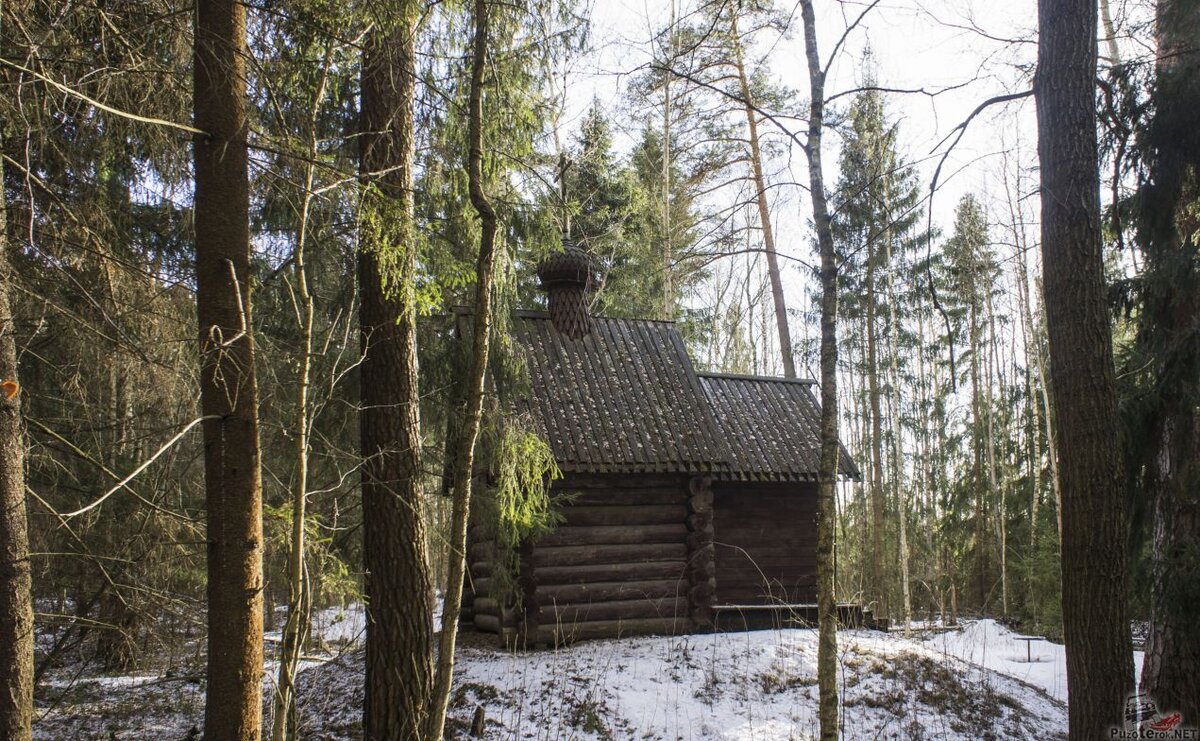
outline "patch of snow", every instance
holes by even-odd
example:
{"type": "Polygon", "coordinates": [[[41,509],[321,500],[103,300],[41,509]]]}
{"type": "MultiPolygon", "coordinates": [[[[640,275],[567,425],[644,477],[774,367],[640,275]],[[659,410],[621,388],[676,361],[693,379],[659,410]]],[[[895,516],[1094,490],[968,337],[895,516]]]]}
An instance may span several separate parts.
{"type": "MultiPolygon", "coordinates": [[[[1026,682],[1042,689],[1050,696],[1063,703],[1068,701],[1065,646],[1044,640],[1031,642],[1027,655],[1026,641],[1016,639],[1017,634],[992,619],[966,622],[962,630],[942,633],[926,639],[925,643],[936,650],[964,661],[1026,682]]],[[[1144,652],[1134,651],[1135,676],[1140,676],[1144,652]]]]}

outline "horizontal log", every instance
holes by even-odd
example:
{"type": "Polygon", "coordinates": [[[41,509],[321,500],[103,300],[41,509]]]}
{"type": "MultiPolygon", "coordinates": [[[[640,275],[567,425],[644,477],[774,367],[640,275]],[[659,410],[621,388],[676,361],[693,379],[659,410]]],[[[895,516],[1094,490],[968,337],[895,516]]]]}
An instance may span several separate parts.
{"type": "Polygon", "coordinates": [[[495,633],[499,633],[501,625],[500,616],[477,613],[474,618],[474,624],[476,629],[482,632],[495,633]]]}
{"type": "Polygon", "coordinates": [[[722,592],[718,597],[718,602],[722,604],[732,604],[744,606],[762,606],[771,607],[786,614],[793,612],[794,608],[780,607],[786,605],[803,604],[815,602],[816,598],[816,591],[814,589],[809,591],[793,591],[785,594],[779,593],[770,596],[762,595],[733,593],[729,594],[722,592]]]}
{"type": "Polygon", "coordinates": [[[668,543],[664,544],[637,544],[543,547],[538,547],[532,557],[539,574],[542,567],[557,566],[612,564],[652,561],[672,561],[687,560],[687,551],[685,543],[668,543]]]}
{"type": "Polygon", "coordinates": [[[500,606],[496,599],[488,597],[476,597],[471,604],[476,615],[483,614],[500,616],[500,606]]]}
{"type": "Polygon", "coordinates": [[[568,626],[541,626],[538,641],[551,645],[560,645],[582,640],[625,637],[636,635],[673,635],[687,632],[693,627],[689,618],[648,618],[644,619],[583,622],[568,626]]]}
{"type": "Polygon", "coordinates": [[[492,580],[489,576],[482,578],[475,578],[474,581],[475,594],[483,596],[484,595],[491,596],[491,590],[492,580]]]}
{"type": "Polygon", "coordinates": [[[687,563],[681,559],[672,561],[653,561],[634,563],[625,563],[590,565],[550,566],[538,568],[536,572],[538,582],[542,585],[562,585],[595,582],[610,582],[653,579],[681,578],[686,574],[687,563]]]}
{"type": "Polygon", "coordinates": [[[603,602],[544,605],[540,608],[539,618],[541,625],[570,624],[583,622],[622,619],[655,618],[675,618],[687,616],[689,607],[687,600],[680,596],[655,599],[625,600],[603,602]]]}
{"type": "Polygon", "coordinates": [[[614,506],[659,505],[684,504],[688,498],[682,487],[647,487],[645,488],[619,489],[609,488],[585,489],[572,492],[569,502],[564,501],[561,506],[605,505],[614,506]]]}
{"type": "Polygon", "coordinates": [[[810,571],[815,570],[815,556],[812,552],[803,550],[772,552],[747,552],[723,548],[718,544],[715,551],[714,556],[718,563],[733,568],[752,568],[756,565],[765,571],[765,566],[790,571],[810,571]]]}
{"type": "Polygon", "coordinates": [[[683,523],[666,523],[668,524],[612,526],[563,526],[543,536],[537,543],[538,547],[614,544],[679,543],[684,541],[687,531],[683,523]]]}
{"type": "Polygon", "coordinates": [[[539,602],[544,605],[554,604],[646,599],[680,596],[684,595],[687,587],[687,582],[676,579],[668,580],[652,580],[633,582],[598,582],[589,584],[544,586],[539,589],[539,602]]]}
{"type": "Polygon", "coordinates": [[[684,504],[672,505],[616,506],[574,506],[564,507],[561,512],[565,519],[565,524],[573,526],[584,526],[601,525],[605,526],[628,525],[642,525],[676,523],[683,523],[687,514],[684,504]]]}
{"type": "Polygon", "coordinates": [[[489,560],[481,560],[479,561],[473,561],[470,565],[470,575],[476,580],[488,577],[492,575],[493,563],[489,560]]]}
{"type": "Polygon", "coordinates": [[[665,487],[677,487],[681,489],[685,486],[686,477],[679,474],[601,474],[571,473],[554,483],[555,490],[572,491],[582,488],[618,489],[625,488],[665,487]]]}
{"type": "Polygon", "coordinates": [[[718,515],[715,523],[714,530],[718,540],[745,546],[752,546],[756,545],[782,547],[813,547],[815,543],[815,532],[810,532],[807,528],[760,528],[746,529],[732,528],[722,521],[718,515]]]}
{"type": "Polygon", "coordinates": [[[488,561],[494,560],[496,549],[493,543],[489,542],[478,542],[468,545],[468,558],[471,562],[488,561]]]}
{"type": "Polygon", "coordinates": [[[749,579],[755,582],[772,581],[796,581],[806,583],[815,579],[815,565],[810,561],[774,562],[769,560],[752,562],[748,560],[730,561],[718,557],[716,561],[717,573],[724,576],[732,576],[742,579],[749,579]]]}

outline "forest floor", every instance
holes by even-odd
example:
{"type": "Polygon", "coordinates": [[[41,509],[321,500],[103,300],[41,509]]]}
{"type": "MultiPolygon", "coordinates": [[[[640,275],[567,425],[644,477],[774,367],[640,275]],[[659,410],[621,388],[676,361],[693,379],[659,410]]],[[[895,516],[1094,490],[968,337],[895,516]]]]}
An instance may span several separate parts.
{"type": "MultiPolygon", "coordinates": [[[[749,632],[584,642],[563,650],[508,653],[495,648],[490,636],[466,634],[458,654],[451,729],[462,737],[478,706],[484,707],[488,739],[805,739],[817,736],[816,631],[790,629],[749,632]]],[[[1031,646],[1032,661],[1026,661],[1026,645],[994,620],[978,620],[954,630],[911,634],[852,631],[839,632],[839,679],[845,739],[1063,738],[1066,732],[1065,654],[1061,645],[1040,641],[1031,646]]],[[[47,673],[39,688],[36,739],[199,739],[203,712],[203,667],[184,663],[174,669],[141,675],[100,676],[79,666],[59,666],[47,673]]],[[[298,682],[305,739],[360,739],[363,616],[360,606],[326,611],[316,616],[314,630],[320,644],[306,661],[298,682]]],[[[264,689],[268,699],[276,668],[269,664],[264,689]]],[[[268,650],[279,637],[268,633],[268,650]]]]}

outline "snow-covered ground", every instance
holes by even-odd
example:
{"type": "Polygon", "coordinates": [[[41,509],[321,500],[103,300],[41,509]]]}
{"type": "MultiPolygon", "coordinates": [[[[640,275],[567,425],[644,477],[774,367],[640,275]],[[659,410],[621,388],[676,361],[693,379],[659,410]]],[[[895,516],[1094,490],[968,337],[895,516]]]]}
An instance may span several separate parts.
{"type": "MultiPolygon", "coordinates": [[[[967,623],[962,630],[942,633],[926,641],[927,644],[948,655],[956,657],[964,661],[1023,681],[1043,689],[1049,695],[1065,704],[1068,700],[1065,649],[1063,645],[1044,641],[1034,641],[1027,647],[1025,642],[1014,638],[1014,633],[993,620],[982,620],[967,623]]],[[[1134,651],[1135,675],[1140,677],[1144,654],[1140,651],[1134,651]]]]}
{"type": "MultiPolygon", "coordinates": [[[[562,651],[511,655],[476,649],[465,651],[455,702],[465,719],[477,703],[485,706],[491,738],[805,739],[817,736],[816,633],[808,629],[591,642],[562,651]]],[[[1065,706],[1038,687],[951,656],[930,643],[869,631],[847,631],[839,636],[839,678],[844,736],[851,739],[1008,738],[1022,733],[1052,738],[1066,734],[1065,706]]]]}
{"type": "MultiPolygon", "coordinates": [[[[510,653],[493,648],[489,637],[467,635],[459,652],[452,712],[460,735],[480,705],[485,710],[487,739],[805,739],[817,736],[816,633],[808,629],[584,642],[563,650],[510,653]]],[[[839,681],[845,739],[1006,738],[1020,734],[1049,738],[1066,736],[1064,647],[1042,641],[1032,644],[1033,662],[1026,661],[1025,644],[997,622],[984,620],[964,624],[961,630],[904,637],[896,632],[844,631],[839,634],[839,681]]],[[[202,666],[153,676],[52,676],[40,687],[36,738],[197,739],[203,711],[202,666]]],[[[314,616],[314,634],[320,637],[298,680],[306,739],[360,739],[358,727],[361,699],[363,612],[360,606],[324,611],[314,616]]],[[[275,666],[267,665],[264,692],[272,690],[275,666]]],[[[268,645],[278,642],[278,633],[267,635],[268,645]]]]}

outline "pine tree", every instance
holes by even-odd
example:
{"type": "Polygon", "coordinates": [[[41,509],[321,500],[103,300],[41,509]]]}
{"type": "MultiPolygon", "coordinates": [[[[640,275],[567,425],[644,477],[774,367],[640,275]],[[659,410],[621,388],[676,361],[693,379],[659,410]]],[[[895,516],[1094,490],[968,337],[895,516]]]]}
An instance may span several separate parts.
{"type": "Polygon", "coordinates": [[[992,569],[995,559],[989,536],[989,514],[995,489],[989,458],[990,443],[986,421],[991,413],[990,393],[991,379],[986,370],[987,346],[985,331],[989,321],[988,305],[998,276],[998,268],[991,248],[986,221],[981,207],[973,195],[969,194],[961,199],[956,209],[953,234],[944,247],[947,274],[944,298],[948,310],[956,320],[956,328],[964,336],[947,338],[966,350],[960,357],[969,362],[970,406],[971,411],[968,432],[971,442],[970,477],[965,484],[971,504],[970,532],[958,535],[971,543],[971,592],[975,606],[984,607],[990,591],[992,569]]]}
{"type": "Polygon", "coordinates": [[[1066,641],[1070,738],[1095,740],[1122,724],[1122,710],[1133,685],[1131,637],[1126,616],[1126,529],[1117,438],[1116,402],[1111,329],[1105,298],[1100,229],[1099,183],[1094,96],[1096,68],[1096,0],[1040,0],[1039,5],[1038,73],[1035,87],[1038,121],[1038,149],[1041,172],[1042,246],[1051,381],[1055,403],[1062,497],[1062,575],[1064,631],[1066,641]],[[1110,599],[1096,600],[1099,594],[1113,595],[1110,599]]]}
{"type": "Polygon", "coordinates": [[[15,276],[9,264],[3,164],[0,162],[0,380],[6,387],[0,395],[0,678],[0,737],[17,741],[28,741],[32,734],[34,678],[33,674],[34,634],[31,573],[25,500],[25,444],[21,415],[14,320],[9,297],[10,287],[15,276]]]}
{"type": "Polygon", "coordinates": [[[258,739],[262,730],[261,679],[263,660],[263,548],[258,407],[251,299],[246,77],[246,7],[232,0],[206,0],[197,6],[193,69],[195,125],[206,134],[197,137],[194,150],[195,164],[196,298],[201,352],[201,401],[204,417],[208,558],[208,657],[205,732],[213,738],[258,739]]]}
{"type": "MultiPolygon", "coordinates": [[[[866,416],[869,422],[869,494],[870,516],[867,562],[866,596],[886,613],[888,576],[883,565],[890,561],[886,552],[886,490],[900,495],[899,455],[895,452],[901,430],[895,419],[890,427],[892,472],[888,474],[884,463],[885,439],[884,399],[891,398],[898,362],[896,355],[898,323],[890,320],[896,311],[896,275],[901,273],[904,253],[913,244],[913,231],[920,217],[920,197],[914,169],[903,162],[897,150],[898,127],[888,122],[881,93],[871,89],[856,95],[848,115],[850,125],[840,159],[840,177],[836,191],[833,226],[835,244],[844,267],[841,277],[846,295],[842,313],[854,326],[866,353],[860,370],[867,385],[866,416]]],[[[868,77],[867,86],[875,84],[868,77]]]]}
{"type": "Polygon", "coordinates": [[[360,370],[364,581],[368,612],[366,656],[366,695],[363,708],[364,736],[368,739],[419,740],[431,715],[433,684],[433,582],[427,555],[416,339],[416,276],[418,247],[413,222],[414,88],[417,32],[420,7],[410,0],[382,4],[364,48],[362,67],[360,173],[364,191],[358,263],[362,360],[360,370]]]}

